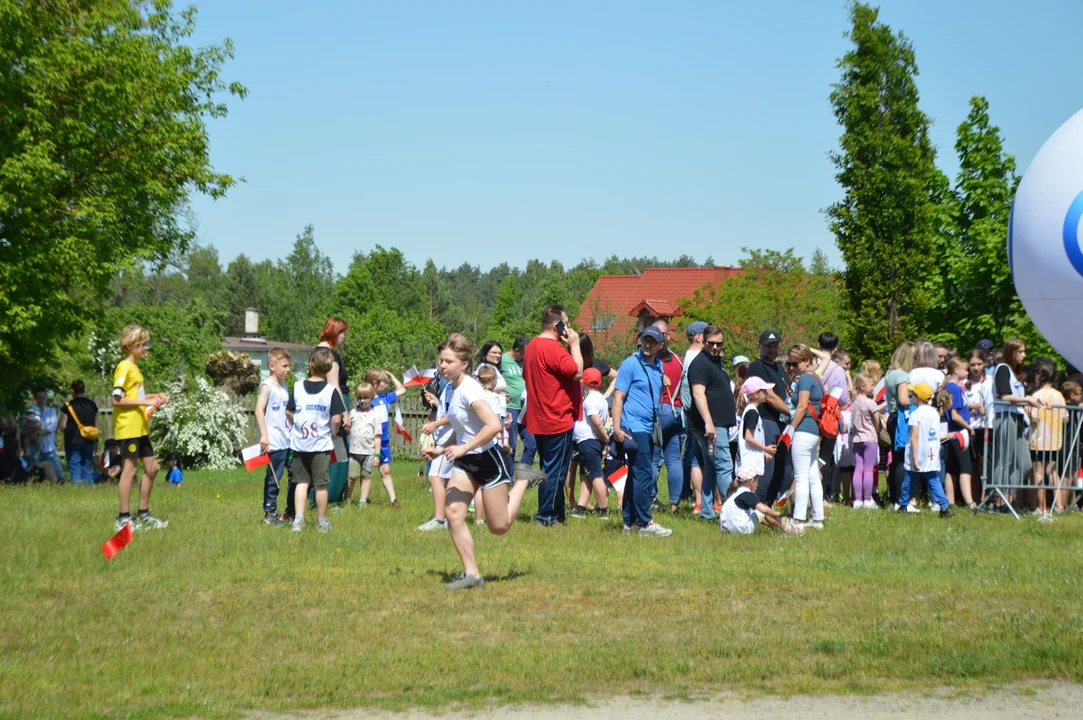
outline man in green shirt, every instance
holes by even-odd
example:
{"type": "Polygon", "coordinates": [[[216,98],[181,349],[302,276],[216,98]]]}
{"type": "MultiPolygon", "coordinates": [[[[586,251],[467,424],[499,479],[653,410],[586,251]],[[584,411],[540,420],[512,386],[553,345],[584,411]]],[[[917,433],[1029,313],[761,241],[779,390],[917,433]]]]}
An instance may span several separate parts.
{"type": "Polygon", "coordinates": [[[512,417],[513,431],[509,433],[513,459],[515,454],[518,440],[522,438],[523,448],[521,462],[527,465],[533,465],[536,452],[533,436],[528,433],[524,424],[518,422],[523,409],[524,402],[525,382],[522,375],[522,366],[526,345],[529,339],[525,337],[518,337],[509,351],[502,355],[499,369],[507,384],[508,406],[512,417]]]}

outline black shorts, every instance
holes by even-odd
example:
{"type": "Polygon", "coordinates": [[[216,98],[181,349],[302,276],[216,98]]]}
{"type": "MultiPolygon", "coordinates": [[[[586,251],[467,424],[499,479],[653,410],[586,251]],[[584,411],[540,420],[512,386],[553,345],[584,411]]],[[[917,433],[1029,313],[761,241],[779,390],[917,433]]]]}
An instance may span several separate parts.
{"type": "Polygon", "coordinates": [[[154,456],[154,451],[149,436],[143,436],[136,438],[118,440],[121,457],[126,458],[140,459],[154,456]]]}
{"type": "Polygon", "coordinates": [[[954,438],[946,442],[945,463],[945,467],[946,473],[958,477],[963,474],[972,474],[972,464],[969,450],[963,451],[958,440],[954,438]]]}
{"type": "Polygon", "coordinates": [[[500,451],[494,446],[479,453],[468,454],[461,457],[454,463],[453,470],[464,473],[481,486],[481,489],[491,489],[503,484],[512,484],[513,478],[507,463],[500,455],[500,451]]]}
{"type": "Polygon", "coordinates": [[[1059,450],[1032,450],[1031,455],[1032,463],[1036,465],[1040,464],[1047,467],[1050,463],[1056,464],[1058,472],[1060,464],[1063,464],[1063,459],[1059,450]]]}
{"type": "Polygon", "coordinates": [[[578,443],[577,448],[579,455],[579,460],[581,467],[585,470],[588,481],[603,477],[602,465],[604,448],[599,440],[595,439],[588,439],[578,443]]]}

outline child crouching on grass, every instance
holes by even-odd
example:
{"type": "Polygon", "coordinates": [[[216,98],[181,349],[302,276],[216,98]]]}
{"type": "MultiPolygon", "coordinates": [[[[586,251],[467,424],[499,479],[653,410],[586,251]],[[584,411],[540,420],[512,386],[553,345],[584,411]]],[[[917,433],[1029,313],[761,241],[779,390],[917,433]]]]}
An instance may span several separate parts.
{"type": "Polygon", "coordinates": [[[725,533],[752,534],[760,522],[777,529],[786,535],[804,535],[805,530],[802,524],[795,524],[767,505],[759,501],[756,491],[761,473],[749,466],[742,466],[737,472],[737,488],[724,503],[720,515],[721,530],[725,533]]]}

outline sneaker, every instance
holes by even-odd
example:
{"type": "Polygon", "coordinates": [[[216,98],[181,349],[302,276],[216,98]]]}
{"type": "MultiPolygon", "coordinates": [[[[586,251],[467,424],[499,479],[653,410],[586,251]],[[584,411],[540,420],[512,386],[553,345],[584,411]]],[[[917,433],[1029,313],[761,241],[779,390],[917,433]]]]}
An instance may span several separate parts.
{"type": "Polygon", "coordinates": [[[866,500],[865,503],[865,508],[868,509],[875,510],[879,508],[879,506],[875,500],[866,500]]]}
{"type": "Polygon", "coordinates": [[[713,505],[713,509],[716,515],[720,513],[721,513],[722,507],[722,503],[716,501],[713,505]]]}
{"type": "Polygon", "coordinates": [[[548,480],[547,475],[543,472],[523,463],[516,463],[514,475],[516,480],[527,480],[528,484],[528,488],[533,488],[548,480]]]}
{"type": "Polygon", "coordinates": [[[365,508],[367,505],[368,507],[369,501],[367,500],[359,500],[357,505],[361,508],[365,508]]]}
{"type": "Polygon", "coordinates": [[[939,518],[951,518],[954,514],[950,507],[949,508],[939,509],[939,518]]]}
{"type": "Polygon", "coordinates": [[[424,532],[429,532],[448,529],[446,521],[442,522],[433,517],[428,521],[417,527],[417,531],[424,532]]]}
{"type": "Polygon", "coordinates": [[[909,506],[914,508],[918,508],[918,503],[916,500],[912,499],[909,502],[909,506]]]}
{"type": "Polygon", "coordinates": [[[626,524],[622,526],[622,534],[627,535],[634,534],[638,534],[639,530],[638,526],[630,526],[626,524]]]}
{"type": "Polygon", "coordinates": [[[597,517],[603,520],[608,521],[610,518],[609,510],[607,508],[596,511],[597,517]]]}
{"type": "Polygon", "coordinates": [[[824,525],[822,521],[816,521],[812,520],[814,521],[809,521],[803,524],[805,528],[811,528],[820,530],[824,529],[824,525]]]}
{"type": "Polygon", "coordinates": [[[1053,523],[1055,519],[1052,515],[1048,513],[1044,513],[1038,518],[1038,522],[1042,524],[1048,524],[1053,523]]]}
{"type": "Polygon", "coordinates": [[[149,514],[135,516],[134,521],[133,530],[148,530],[165,529],[168,525],[168,521],[162,520],[149,514]]]}
{"type": "Polygon", "coordinates": [[[693,510],[695,514],[700,514],[702,509],[702,507],[701,503],[697,502],[693,504],[693,510]]]}
{"type": "Polygon", "coordinates": [[[263,525],[277,527],[283,524],[281,519],[274,512],[265,512],[262,522],[263,525]]]}
{"type": "Polygon", "coordinates": [[[672,534],[672,530],[663,527],[652,521],[646,525],[639,528],[639,535],[642,536],[663,537],[667,537],[672,534]]]}
{"type": "Polygon", "coordinates": [[[480,588],[484,587],[484,580],[482,576],[478,575],[477,576],[465,574],[459,574],[452,581],[446,584],[446,589],[451,590],[463,590],[467,589],[480,588]]]}
{"type": "Polygon", "coordinates": [[[936,512],[941,510],[940,506],[935,503],[930,501],[928,504],[928,509],[933,512],[936,512]]]}
{"type": "Polygon", "coordinates": [[[135,527],[132,523],[132,519],[129,517],[124,519],[119,518],[115,521],[114,526],[114,532],[120,532],[124,527],[126,525],[132,524],[132,528],[134,531],[135,527]]]}
{"type": "Polygon", "coordinates": [[[782,531],[785,536],[798,537],[805,535],[805,528],[803,524],[793,522],[789,517],[783,516],[781,519],[781,523],[782,531]]]}
{"type": "Polygon", "coordinates": [[[853,503],[853,509],[863,509],[866,507],[864,501],[859,500],[855,500],[853,503]]]}
{"type": "Polygon", "coordinates": [[[568,513],[570,517],[578,519],[584,519],[587,517],[587,513],[586,509],[582,506],[577,505],[568,513]]]}
{"type": "Polygon", "coordinates": [[[390,504],[392,508],[396,509],[400,509],[401,508],[401,504],[399,500],[397,499],[393,499],[390,504]]]}
{"type": "Polygon", "coordinates": [[[327,533],[331,531],[332,527],[329,519],[325,518],[319,518],[317,524],[317,530],[322,533],[327,533]]]}
{"type": "Polygon", "coordinates": [[[291,524],[291,532],[302,532],[304,529],[304,521],[303,517],[295,517],[291,524]]]}
{"type": "Polygon", "coordinates": [[[905,509],[905,512],[911,514],[920,514],[921,510],[916,504],[908,504],[905,509]]]}

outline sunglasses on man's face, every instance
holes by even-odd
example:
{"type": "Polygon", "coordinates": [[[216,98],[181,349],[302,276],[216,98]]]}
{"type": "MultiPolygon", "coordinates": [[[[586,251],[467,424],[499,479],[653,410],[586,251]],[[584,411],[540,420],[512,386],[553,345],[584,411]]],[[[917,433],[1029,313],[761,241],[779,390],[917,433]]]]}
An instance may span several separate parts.
{"type": "Polygon", "coordinates": [[[709,347],[719,348],[723,347],[724,341],[705,341],[705,345],[709,347]]]}

